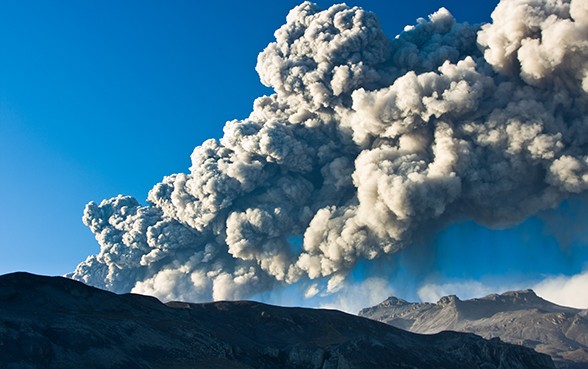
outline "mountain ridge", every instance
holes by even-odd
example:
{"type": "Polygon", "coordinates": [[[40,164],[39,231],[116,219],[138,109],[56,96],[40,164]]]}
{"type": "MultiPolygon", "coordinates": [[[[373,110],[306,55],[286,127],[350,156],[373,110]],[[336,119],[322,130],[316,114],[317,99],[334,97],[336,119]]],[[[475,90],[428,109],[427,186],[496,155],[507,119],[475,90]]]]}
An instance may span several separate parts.
{"type": "Polygon", "coordinates": [[[585,310],[562,306],[552,303],[537,296],[533,290],[528,289],[488,295],[480,298],[461,300],[455,295],[441,297],[437,303],[420,302],[412,303],[392,296],[378,305],[360,310],[358,315],[386,323],[393,326],[418,333],[431,334],[447,330],[474,333],[488,339],[498,337],[504,341],[525,346],[550,355],[558,368],[588,368],[588,309],[585,310]]]}
{"type": "Polygon", "coordinates": [[[475,335],[452,332],[424,336],[404,331],[373,321],[334,310],[279,307],[250,301],[220,302],[197,304],[181,302],[161,303],[157,298],[133,294],[119,295],[64,278],[37,276],[25,272],[0,276],[0,348],[0,367],[9,369],[24,368],[187,368],[314,368],[318,369],[353,368],[399,368],[403,367],[468,369],[479,368],[487,369],[554,368],[550,358],[526,348],[505,343],[498,340],[485,340],[475,335]]]}

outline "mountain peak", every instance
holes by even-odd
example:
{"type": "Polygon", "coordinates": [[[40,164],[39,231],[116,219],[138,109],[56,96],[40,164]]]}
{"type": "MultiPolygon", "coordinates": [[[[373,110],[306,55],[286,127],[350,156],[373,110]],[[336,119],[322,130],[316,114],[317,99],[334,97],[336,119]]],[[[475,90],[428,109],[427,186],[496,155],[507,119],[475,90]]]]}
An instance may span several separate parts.
{"type": "Polygon", "coordinates": [[[482,299],[490,300],[505,299],[509,299],[514,301],[537,300],[547,301],[542,299],[531,289],[524,289],[522,290],[518,290],[508,291],[501,294],[491,294],[484,297],[482,299]]]}
{"type": "Polygon", "coordinates": [[[383,302],[381,303],[389,306],[393,306],[398,305],[402,306],[405,305],[410,304],[410,303],[403,299],[392,296],[391,296],[383,302]]]}
{"type": "Polygon", "coordinates": [[[508,291],[502,294],[504,295],[523,296],[531,296],[538,297],[534,291],[535,290],[529,289],[522,289],[524,290],[520,290],[508,291]]]}
{"type": "Polygon", "coordinates": [[[447,295],[449,296],[444,296],[439,299],[437,303],[439,305],[444,305],[442,306],[449,305],[454,305],[459,302],[462,301],[455,295],[447,295]]]}

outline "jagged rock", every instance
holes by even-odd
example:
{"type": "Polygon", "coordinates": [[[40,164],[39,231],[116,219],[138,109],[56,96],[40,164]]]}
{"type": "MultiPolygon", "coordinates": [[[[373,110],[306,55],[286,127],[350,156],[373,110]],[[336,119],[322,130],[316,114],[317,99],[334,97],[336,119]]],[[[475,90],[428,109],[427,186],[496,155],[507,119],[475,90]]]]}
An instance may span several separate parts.
{"type": "Polygon", "coordinates": [[[35,276],[24,272],[0,276],[0,368],[217,368],[311,368],[322,369],[365,368],[445,368],[450,369],[481,368],[485,369],[554,368],[550,357],[526,348],[505,343],[498,340],[486,340],[472,334],[448,332],[427,336],[407,332],[378,322],[332,310],[286,308],[245,301],[196,304],[173,302],[164,304],[152,297],[130,294],[118,295],[91,287],[66,278],[35,276]]]}
{"type": "Polygon", "coordinates": [[[581,310],[557,305],[540,298],[531,290],[505,292],[500,295],[494,294],[481,298],[462,301],[455,296],[442,297],[437,303],[410,303],[392,296],[376,306],[361,310],[358,315],[386,323],[390,325],[418,333],[430,334],[448,330],[474,333],[488,339],[498,337],[503,341],[526,346],[550,355],[558,368],[575,369],[588,369],[588,310],[581,310]]]}

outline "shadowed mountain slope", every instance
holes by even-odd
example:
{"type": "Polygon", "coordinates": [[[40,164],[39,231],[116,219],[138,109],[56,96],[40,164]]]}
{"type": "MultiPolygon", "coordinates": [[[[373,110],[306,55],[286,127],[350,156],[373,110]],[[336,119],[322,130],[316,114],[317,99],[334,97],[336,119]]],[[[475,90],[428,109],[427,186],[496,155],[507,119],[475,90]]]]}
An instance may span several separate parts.
{"type": "Polygon", "coordinates": [[[451,332],[425,336],[408,332],[374,321],[331,310],[277,307],[254,302],[222,302],[199,304],[172,302],[164,304],[154,298],[134,294],[118,295],[60,277],[45,277],[22,273],[0,276],[0,368],[9,368],[324,368],[452,368],[504,368],[554,368],[550,358],[526,348],[505,343],[498,340],[485,340],[475,335],[451,332]]]}

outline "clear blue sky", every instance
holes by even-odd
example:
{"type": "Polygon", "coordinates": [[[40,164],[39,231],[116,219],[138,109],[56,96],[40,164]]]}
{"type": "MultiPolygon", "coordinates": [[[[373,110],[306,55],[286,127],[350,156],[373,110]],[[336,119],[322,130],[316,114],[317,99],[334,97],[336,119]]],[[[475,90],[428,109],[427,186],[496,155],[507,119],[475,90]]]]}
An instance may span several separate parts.
{"type": "MultiPolygon", "coordinates": [[[[245,2],[143,1],[0,1],[0,274],[20,270],[43,274],[60,275],[72,271],[85,257],[98,251],[98,244],[80,220],[85,204],[122,194],[135,196],[139,201],[144,201],[150,188],[165,175],[188,171],[191,150],[207,138],[221,136],[225,120],[246,118],[256,97],[272,92],[260,84],[255,68],[257,54],[273,39],[273,32],[284,23],[288,10],[300,2],[290,0],[245,2]]],[[[470,223],[455,225],[442,232],[436,240],[438,257],[428,263],[456,278],[478,278],[482,276],[515,273],[534,275],[580,272],[588,259],[584,241],[573,239],[563,252],[555,237],[538,217],[512,230],[488,230],[470,223]],[[455,243],[471,244],[470,252],[456,254],[455,243]],[[500,257],[507,260],[499,266],[484,263],[489,257],[500,257]],[[484,242],[496,244],[494,248],[475,248],[484,242]],[[538,242],[546,243],[541,249],[527,246],[538,242]],[[479,249],[492,250],[493,255],[479,254],[479,249]],[[523,258],[532,261],[522,265],[518,260],[523,258]]],[[[409,24],[445,5],[459,21],[487,22],[497,1],[417,1],[402,2],[366,0],[346,2],[376,12],[389,36],[393,37],[409,24]]],[[[578,215],[584,209],[569,204],[557,214],[578,215]]],[[[328,7],[332,2],[318,1],[319,6],[328,7]]]]}

